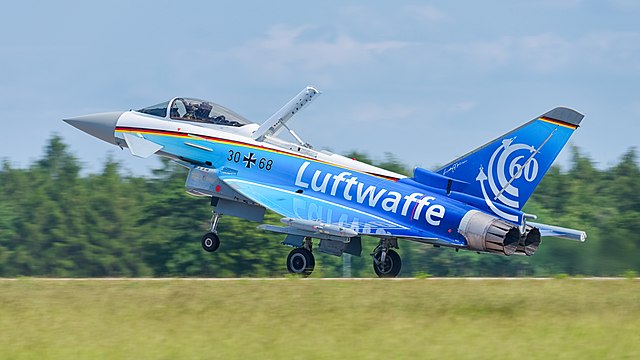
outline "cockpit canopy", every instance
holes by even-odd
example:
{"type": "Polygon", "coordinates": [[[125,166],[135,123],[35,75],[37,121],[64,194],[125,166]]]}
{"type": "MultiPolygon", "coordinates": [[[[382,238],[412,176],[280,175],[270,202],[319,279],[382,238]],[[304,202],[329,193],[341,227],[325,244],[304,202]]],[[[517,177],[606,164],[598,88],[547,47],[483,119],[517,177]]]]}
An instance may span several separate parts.
{"type": "Polygon", "coordinates": [[[211,102],[197,99],[187,98],[175,98],[173,100],[143,108],[135,111],[151,115],[175,120],[217,125],[238,127],[252,123],[252,122],[238,114],[218,104],[211,102]],[[167,115],[167,109],[171,110],[167,115]]]}

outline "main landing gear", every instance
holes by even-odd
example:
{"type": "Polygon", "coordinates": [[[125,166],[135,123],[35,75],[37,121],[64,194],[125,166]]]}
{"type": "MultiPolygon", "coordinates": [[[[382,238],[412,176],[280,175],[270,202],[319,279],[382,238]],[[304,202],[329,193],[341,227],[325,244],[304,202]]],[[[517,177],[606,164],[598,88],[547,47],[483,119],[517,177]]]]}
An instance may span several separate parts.
{"type": "MultiPolygon", "coordinates": [[[[309,277],[315,269],[315,258],[312,252],[313,243],[311,237],[305,237],[298,235],[296,240],[292,242],[285,241],[283,244],[295,247],[287,256],[286,264],[288,272],[294,275],[305,277],[309,277]]],[[[392,249],[398,249],[397,239],[391,238],[382,238],[371,254],[373,262],[373,268],[378,277],[387,278],[397,277],[400,272],[402,264],[399,254],[392,249]]],[[[320,239],[319,251],[333,255],[340,256],[344,253],[360,256],[360,239],[357,237],[357,251],[353,251],[353,244],[355,240],[351,240],[352,248],[347,248],[344,243],[328,238],[320,239]]],[[[217,228],[221,214],[214,211],[211,219],[209,232],[202,237],[201,244],[203,249],[208,252],[215,252],[220,247],[220,239],[217,233],[217,228]]]]}
{"type": "MultiPolygon", "coordinates": [[[[402,266],[402,262],[400,256],[393,248],[398,249],[397,239],[381,239],[379,243],[371,254],[373,261],[373,268],[378,277],[385,278],[393,278],[398,276],[402,266]]],[[[307,277],[311,275],[315,265],[315,260],[312,251],[312,239],[308,237],[303,240],[302,246],[294,248],[289,254],[287,258],[287,269],[292,274],[307,277]]],[[[322,243],[319,250],[322,251],[322,243]]]]}
{"type": "Polygon", "coordinates": [[[219,248],[220,244],[220,240],[217,234],[217,227],[221,214],[214,212],[210,224],[210,231],[202,237],[201,244],[204,250],[208,252],[215,252],[219,248]]]}
{"type": "Polygon", "coordinates": [[[315,265],[315,260],[314,256],[312,252],[312,243],[311,238],[306,237],[304,241],[303,247],[293,249],[289,254],[287,258],[287,268],[289,273],[306,277],[310,276],[314,269],[315,265]]]}
{"type": "Polygon", "coordinates": [[[398,248],[396,239],[381,239],[378,245],[374,250],[371,255],[373,259],[373,269],[378,276],[384,278],[390,278],[397,277],[401,269],[402,264],[399,254],[390,248],[398,248]]]}

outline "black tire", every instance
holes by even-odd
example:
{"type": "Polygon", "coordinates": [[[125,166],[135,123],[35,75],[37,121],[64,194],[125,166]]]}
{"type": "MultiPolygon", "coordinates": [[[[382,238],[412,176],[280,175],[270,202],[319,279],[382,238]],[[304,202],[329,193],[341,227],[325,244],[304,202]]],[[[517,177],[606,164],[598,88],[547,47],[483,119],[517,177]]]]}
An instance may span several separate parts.
{"type": "Polygon", "coordinates": [[[296,248],[290,252],[287,258],[287,268],[290,273],[304,277],[310,276],[314,269],[315,265],[315,260],[314,256],[311,251],[304,248],[296,248]]]}
{"type": "Polygon", "coordinates": [[[401,259],[398,253],[393,250],[388,250],[383,264],[378,264],[381,258],[382,252],[380,252],[374,256],[375,258],[373,265],[374,270],[378,277],[385,278],[393,278],[397,277],[401,269],[402,265],[401,259]]]}
{"type": "Polygon", "coordinates": [[[211,232],[206,234],[202,237],[201,244],[203,249],[208,252],[214,252],[219,248],[220,244],[220,240],[217,234],[211,232]]]}

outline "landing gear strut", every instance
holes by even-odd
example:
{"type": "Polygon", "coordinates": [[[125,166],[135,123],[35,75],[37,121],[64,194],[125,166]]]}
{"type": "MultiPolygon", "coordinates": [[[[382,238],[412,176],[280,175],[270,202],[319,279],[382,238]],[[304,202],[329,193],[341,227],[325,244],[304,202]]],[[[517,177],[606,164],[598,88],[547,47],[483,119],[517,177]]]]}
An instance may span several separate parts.
{"type": "Polygon", "coordinates": [[[215,252],[219,248],[220,244],[220,240],[217,234],[217,226],[221,215],[214,211],[213,214],[210,225],[210,231],[202,237],[201,244],[204,250],[208,252],[215,252]]]}
{"type": "Polygon", "coordinates": [[[312,252],[312,243],[310,238],[305,238],[304,242],[302,247],[293,249],[289,254],[287,258],[287,268],[290,273],[304,277],[310,276],[314,269],[315,265],[315,259],[312,252]]]}
{"type": "Polygon", "coordinates": [[[390,248],[398,248],[396,239],[381,239],[379,244],[374,250],[371,255],[373,259],[373,267],[375,272],[379,277],[390,278],[397,277],[401,269],[402,264],[399,254],[390,248]]]}

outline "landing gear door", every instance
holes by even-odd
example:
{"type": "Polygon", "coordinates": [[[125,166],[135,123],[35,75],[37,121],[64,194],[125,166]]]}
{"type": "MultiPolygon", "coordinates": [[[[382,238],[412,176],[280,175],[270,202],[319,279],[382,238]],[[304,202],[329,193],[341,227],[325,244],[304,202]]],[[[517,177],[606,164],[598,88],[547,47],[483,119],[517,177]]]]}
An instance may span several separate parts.
{"type": "Polygon", "coordinates": [[[210,196],[240,202],[251,205],[259,205],[245,197],[234,190],[218,178],[214,169],[196,166],[191,168],[185,183],[187,193],[196,196],[210,196]]]}
{"type": "Polygon", "coordinates": [[[203,167],[192,167],[186,181],[186,190],[190,195],[211,197],[211,203],[215,208],[216,213],[242,218],[247,220],[260,222],[263,220],[266,209],[258,204],[241,195],[218,178],[215,170],[203,167]]]}

